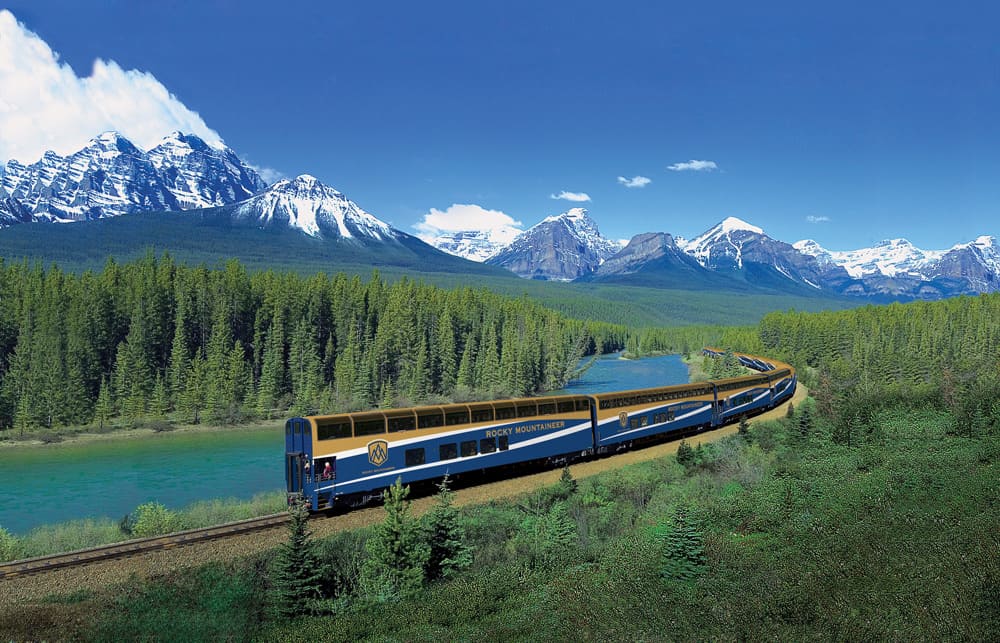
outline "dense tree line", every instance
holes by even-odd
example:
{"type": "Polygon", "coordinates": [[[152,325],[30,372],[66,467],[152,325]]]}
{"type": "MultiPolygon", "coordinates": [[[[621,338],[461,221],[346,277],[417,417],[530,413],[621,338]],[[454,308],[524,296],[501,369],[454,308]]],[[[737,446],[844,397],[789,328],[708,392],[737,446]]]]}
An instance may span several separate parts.
{"type": "Polygon", "coordinates": [[[228,422],[286,412],[332,412],[473,396],[518,396],[561,387],[573,374],[583,354],[621,349],[626,335],[624,327],[571,320],[527,300],[499,296],[482,289],[446,290],[405,279],[389,284],[376,273],[367,281],[341,274],[305,276],[268,271],[251,274],[235,260],[218,270],[178,265],[169,256],[149,257],[123,266],[110,260],[100,273],[72,274],[22,263],[0,264],[0,426],[22,429],[168,417],[187,422],[228,422]]]}

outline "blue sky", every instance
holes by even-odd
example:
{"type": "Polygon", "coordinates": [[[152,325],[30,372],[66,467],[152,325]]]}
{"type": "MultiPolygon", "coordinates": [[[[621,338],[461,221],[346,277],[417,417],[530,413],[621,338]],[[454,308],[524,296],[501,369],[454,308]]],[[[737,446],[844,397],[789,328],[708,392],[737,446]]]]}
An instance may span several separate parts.
{"type": "MultiPolygon", "coordinates": [[[[183,122],[199,122],[252,162],[288,177],[307,172],[343,191],[368,211],[411,234],[429,212],[463,204],[505,214],[526,226],[576,205],[586,206],[606,236],[623,239],[647,230],[694,236],[729,215],[743,218],[786,242],[809,237],[834,250],[864,247],[884,238],[902,236],[925,248],[942,248],[986,234],[1000,235],[1000,64],[999,11],[992,3],[854,2],[826,3],[669,2],[597,3],[478,2],[281,3],[217,0],[159,2],[56,2],[33,0],[6,3],[18,22],[49,46],[80,80],[94,75],[94,59],[107,60],[101,97],[113,96],[119,83],[133,89],[162,84],[186,110],[183,122]],[[590,197],[586,202],[552,198],[566,192],[590,197]]],[[[0,85],[0,128],[31,140],[33,128],[70,130],[80,119],[52,115],[48,124],[13,123],[13,108],[0,85]]],[[[29,57],[8,53],[0,71],[38,79],[45,75],[11,68],[29,57]]]]}

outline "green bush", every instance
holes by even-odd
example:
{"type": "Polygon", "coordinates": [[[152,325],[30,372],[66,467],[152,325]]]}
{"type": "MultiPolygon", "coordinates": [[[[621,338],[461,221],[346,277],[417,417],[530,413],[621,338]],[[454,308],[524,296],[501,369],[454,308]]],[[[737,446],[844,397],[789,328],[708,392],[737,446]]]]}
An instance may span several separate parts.
{"type": "Polygon", "coordinates": [[[171,533],[185,529],[184,523],[177,513],[168,509],[160,503],[150,502],[141,505],[133,512],[130,526],[132,535],[136,537],[149,537],[171,533]]]}
{"type": "Polygon", "coordinates": [[[21,545],[18,539],[5,529],[0,526],[0,562],[15,560],[21,557],[21,545]]]}

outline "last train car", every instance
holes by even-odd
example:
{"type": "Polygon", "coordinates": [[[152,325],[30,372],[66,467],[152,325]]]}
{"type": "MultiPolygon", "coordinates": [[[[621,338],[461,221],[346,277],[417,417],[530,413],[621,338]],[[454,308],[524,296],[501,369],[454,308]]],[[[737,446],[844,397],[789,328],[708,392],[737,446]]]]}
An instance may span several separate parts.
{"type": "Polygon", "coordinates": [[[384,410],[347,414],[293,418],[286,423],[286,480],[289,493],[303,493],[314,510],[336,506],[361,504],[377,496],[399,478],[405,483],[526,462],[588,455],[593,449],[593,402],[589,396],[556,396],[548,397],[384,410]]]}
{"type": "MultiPolygon", "coordinates": [[[[717,399],[713,424],[718,425],[728,424],[741,418],[759,413],[776,406],[793,395],[796,385],[795,371],[789,365],[746,354],[734,354],[742,366],[759,371],[761,373],[738,377],[712,381],[717,399]]],[[[718,358],[723,356],[722,352],[716,349],[706,348],[704,354],[718,358]]]]}

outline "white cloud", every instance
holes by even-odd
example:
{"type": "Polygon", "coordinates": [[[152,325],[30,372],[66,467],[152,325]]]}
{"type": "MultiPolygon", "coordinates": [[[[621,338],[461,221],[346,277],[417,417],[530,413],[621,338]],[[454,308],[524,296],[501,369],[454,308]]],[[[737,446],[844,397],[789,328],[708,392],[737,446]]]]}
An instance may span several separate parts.
{"type": "Polygon", "coordinates": [[[192,132],[212,144],[221,144],[221,138],[199,115],[188,108],[150,73],[136,70],[124,70],[114,61],[94,60],[91,76],[81,78],[37,35],[18,22],[10,11],[0,9],[0,162],[15,158],[27,164],[38,160],[47,149],[65,155],[80,149],[92,138],[105,131],[116,130],[141,148],[148,149],[172,131],[192,132]]]}
{"type": "Polygon", "coordinates": [[[284,172],[269,167],[259,166],[250,163],[250,167],[269,185],[288,177],[284,172]]]}
{"type": "Polygon", "coordinates": [[[641,188],[651,183],[651,178],[638,175],[629,179],[623,176],[618,176],[617,179],[618,183],[628,188],[641,188]]]}
{"type": "Polygon", "coordinates": [[[557,194],[550,194],[550,199],[565,200],[575,202],[587,202],[591,201],[591,197],[586,193],[579,193],[569,192],[564,190],[557,194]]]}
{"type": "Polygon", "coordinates": [[[827,216],[818,216],[810,215],[806,217],[806,221],[812,223],[820,223],[829,222],[831,219],[827,216]]]}
{"type": "Polygon", "coordinates": [[[412,226],[418,232],[417,236],[425,241],[429,241],[445,233],[468,231],[484,231],[492,241],[505,244],[511,242],[521,231],[522,222],[514,219],[501,211],[487,209],[475,204],[453,204],[444,211],[433,208],[425,215],[422,221],[412,226]]]}
{"type": "Polygon", "coordinates": [[[718,168],[717,164],[713,161],[705,160],[693,160],[693,159],[687,162],[679,162],[668,166],[667,169],[673,171],[712,171],[718,168]]]}

